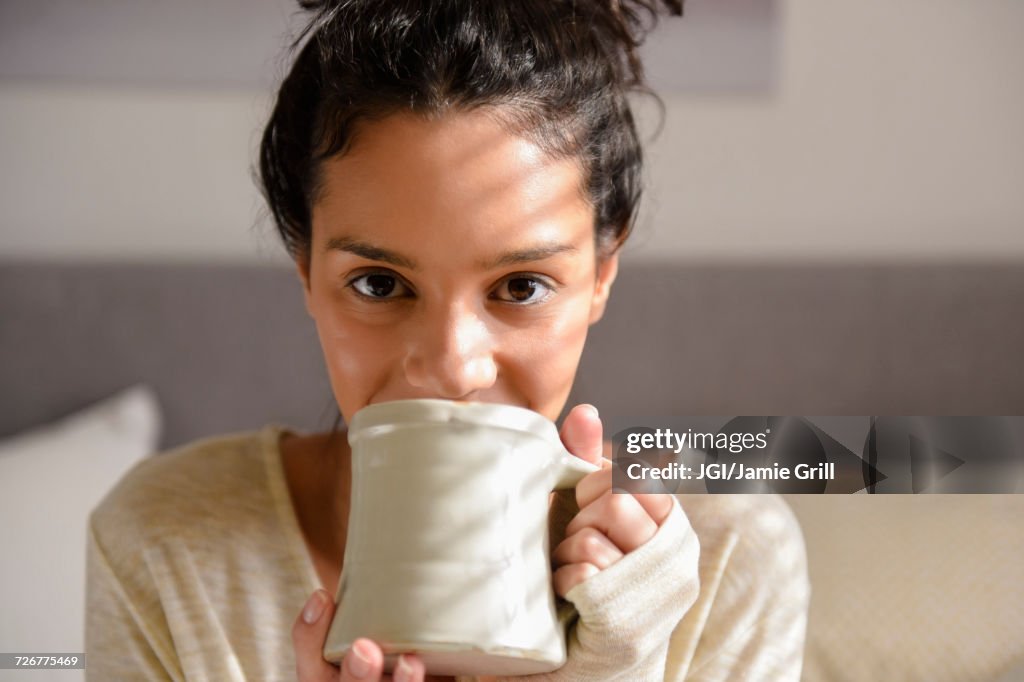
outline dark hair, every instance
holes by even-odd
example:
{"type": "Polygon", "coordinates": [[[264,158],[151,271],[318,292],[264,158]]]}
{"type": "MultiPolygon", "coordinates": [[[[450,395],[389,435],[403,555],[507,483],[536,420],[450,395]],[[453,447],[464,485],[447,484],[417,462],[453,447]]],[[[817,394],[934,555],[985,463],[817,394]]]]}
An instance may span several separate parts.
{"type": "Polygon", "coordinates": [[[554,156],[576,156],[582,168],[586,194],[595,209],[595,237],[601,250],[614,250],[632,230],[641,192],[642,151],[627,98],[628,91],[648,92],[637,50],[661,8],[682,15],[682,0],[299,0],[300,6],[315,13],[291,48],[299,52],[277,95],[276,104],[262,137],[259,164],[260,182],[278,230],[291,257],[308,259],[311,236],[311,209],[321,190],[321,162],[347,149],[357,122],[404,111],[432,117],[449,111],[488,107],[518,134],[525,134],[554,156]]]}

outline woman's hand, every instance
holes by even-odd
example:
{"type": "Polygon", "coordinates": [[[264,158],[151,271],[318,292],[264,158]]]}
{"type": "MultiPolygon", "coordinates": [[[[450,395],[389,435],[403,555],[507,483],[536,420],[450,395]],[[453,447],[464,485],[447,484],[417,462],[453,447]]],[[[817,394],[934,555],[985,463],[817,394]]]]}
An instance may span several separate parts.
{"type": "Polygon", "coordinates": [[[576,501],[581,511],[566,526],[566,538],[554,549],[553,558],[558,567],[554,573],[554,586],[557,594],[564,598],[572,588],[616,562],[651,539],[674,507],[671,495],[612,493],[612,463],[603,457],[603,428],[596,409],[590,405],[578,405],[569,412],[561,431],[562,442],[571,453],[603,468],[584,477],[576,486],[576,501]]]}
{"type": "Polygon", "coordinates": [[[383,674],[383,655],[380,648],[369,639],[357,639],[339,666],[329,663],[323,657],[322,653],[328,630],[335,611],[333,600],[325,590],[317,590],[312,595],[293,625],[292,636],[299,682],[382,682],[386,681],[403,682],[429,682],[437,677],[426,677],[423,663],[418,657],[411,655],[401,655],[392,676],[383,674]]]}
{"type": "Polygon", "coordinates": [[[528,676],[498,677],[498,682],[663,682],[671,634],[699,595],[699,542],[674,495],[612,493],[612,463],[603,458],[602,424],[594,407],[581,404],[568,413],[560,435],[568,451],[603,468],[581,479],[574,491],[557,491],[551,509],[554,532],[564,525],[566,535],[553,550],[555,591],[575,607],[579,616],[568,635],[566,664],[555,671],[528,676]]]}

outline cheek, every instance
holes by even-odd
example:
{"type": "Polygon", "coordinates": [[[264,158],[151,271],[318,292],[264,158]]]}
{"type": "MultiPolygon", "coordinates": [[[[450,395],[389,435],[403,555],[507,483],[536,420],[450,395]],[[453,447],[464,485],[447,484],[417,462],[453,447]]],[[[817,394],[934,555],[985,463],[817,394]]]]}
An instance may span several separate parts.
{"type": "Polygon", "coordinates": [[[573,305],[521,332],[511,347],[504,349],[510,376],[533,409],[554,420],[561,411],[571,389],[589,327],[589,305],[573,305]]]}
{"type": "Polygon", "coordinates": [[[394,334],[388,334],[386,326],[360,323],[328,304],[315,307],[314,314],[318,334],[334,396],[346,421],[361,407],[367,403],[369,398],[387,379],[391,370],[396,364],[393,350],[394,334]]]}

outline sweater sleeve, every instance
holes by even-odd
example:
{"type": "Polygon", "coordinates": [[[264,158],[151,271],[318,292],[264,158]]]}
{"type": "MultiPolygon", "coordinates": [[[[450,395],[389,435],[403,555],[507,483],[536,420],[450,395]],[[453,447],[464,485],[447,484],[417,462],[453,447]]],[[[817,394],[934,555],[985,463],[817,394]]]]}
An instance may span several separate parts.
{"type": "Polygon", "coordinates": [[[175,664],[174,652],[166,626],[153,616],[153,609],[132,596],[134,588],[131,582],[118,576],[98,537],[94,516],[90,520],[87,550],[86,603],[86,680],[93,681],[127,679],[158,681],[182,680],[182,674],[170,672],[181,668],[175,664]]]}
{"type": "Polygon", "coordinates": [[[671,660],[667,679],[707,682],[742,680],[773,680],[795,682],[800,679],[810,593],[805,547],[799,524],[781,497],[772,495],[743,495],[739,496],[709,496],[687,501],[686,510],[699,534],[703,528],[701,565],[702,595],[672,637],[677,645],[673,658],[690,649],[693,653],[684,660],[671,660]]]}
{"type": "Polygon", "coordinates": [[[781,607],[760,617],[755,624],[744,630],[738,631],[719,648],[710,659],[691,672],[685,680],[696,682],[719,682],[727,680],[777,680],[781,682],[797,682],[801,675],[806,617],[806,604],[794,605],[790,607],[781,607]]]}
{"type": "MultiPolygon", "coordinates": [[[[660,682],[722,682],[736,680],[796,682],[800,678],[810,593],[805,550],[799,525],[783,500],[775,495],[701,495],[676,497],[677,506],[650,541],[611,566],[576,586],[567,595],[580,615],[569,635],[567,664],[551,673],[523,678],[498,678],[503,682],[528,681],[562,682],[646,680],[660,682]]],[[[556,510],[562,521],[571,517],[574,510],[563,505],[556,510]]]]}

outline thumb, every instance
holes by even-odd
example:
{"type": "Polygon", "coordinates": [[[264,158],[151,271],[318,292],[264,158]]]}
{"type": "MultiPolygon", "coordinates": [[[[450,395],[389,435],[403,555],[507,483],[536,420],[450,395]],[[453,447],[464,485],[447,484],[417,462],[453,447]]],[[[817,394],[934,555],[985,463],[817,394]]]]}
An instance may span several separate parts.
{"type": "Polygon", "coordinates": [[[560,434],[563,443],[569,452],[597,466],[601,466],[603,449],[603,427],[596,407],[589,404],[580,404],[571,410],[564,421],[560,434]]]}
{"type": "Polygon", "coordinates": [[[335,608],[333,600],[325,590],[318,589],[311,596],[293,624],[292,637],[299,682],[336,682],[339,678],[339,668],[325,660],[322,653],[328,629],[333,618],[335,608]]]}

